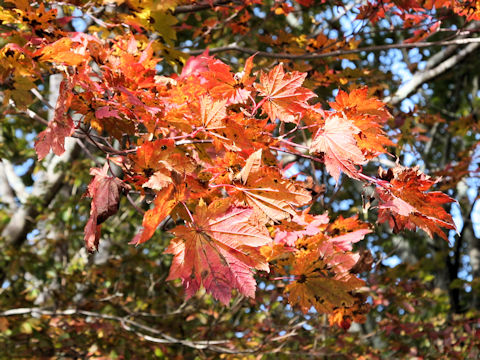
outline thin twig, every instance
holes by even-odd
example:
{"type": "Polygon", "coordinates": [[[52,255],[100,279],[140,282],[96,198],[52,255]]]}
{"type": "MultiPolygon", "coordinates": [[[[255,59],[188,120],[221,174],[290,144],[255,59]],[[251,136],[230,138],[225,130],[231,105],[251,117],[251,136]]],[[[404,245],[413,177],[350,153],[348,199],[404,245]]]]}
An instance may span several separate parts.
{"type": "Polygon", "coordinates": [[[53,110],[55,110],[53,106],[48,102],[36,88],[34,88],[30,90],[42,103],[50,109],[53,110]]]}
{"type": "Polygon", "coordinates": [[[137,210],[140,214],[145,215],[145,211],[139,207],[138,206],[131,197],[130,194],[127,194],[126,196],[131,205],[137,210]]]}
{"type": "Polygon", "coordinates": [[[133,333],[147,341],[166,344],[178,344],[199,350],[203,350],[207,349],[215,352],[235,354],[247,354],[256,353],[260,351],[259,347],[251,349],[236,349],[218,346],[222,344],[229,344],[231,340],[216,340],[194,341],[176,338],[165,333],[159,330],[124,317],[76,309],[56,310],[54,311],[41,308],[18,308],[0,312],[0,317],[4,317],[24,315],[62,316],[81,316],[101,319],[119,322],[124,329],[133,333]],[[148,335],[137,330],[141,330],[156,336],[148,335]]]}
{"type": "Polygon", "coordinates": [[[181,5],[176,7],[173,12],[173,15],[177,15],[179,14],[195,12],[208,9],[212,9],[213,7],[218,6],[224,5],[234,2],[231,0],[218,0],[214,1],[207,1],[203,3],[188,5],[181,5]]]}

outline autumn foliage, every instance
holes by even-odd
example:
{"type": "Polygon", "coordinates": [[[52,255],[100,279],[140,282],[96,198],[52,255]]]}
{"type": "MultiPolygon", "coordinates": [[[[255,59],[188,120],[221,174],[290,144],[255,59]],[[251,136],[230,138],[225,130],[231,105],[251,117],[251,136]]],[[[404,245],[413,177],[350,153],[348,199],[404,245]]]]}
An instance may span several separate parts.
{"type": "MultiPolygon", "coordinates": [[[[173,236],[163,253],[172,257],[167,281],[180,279],[187,299],[193,297],[202,289],[227,306],[235,293],[255,300],[258,278],[281,280],[284,295],[292,306],[306,313],[313,308],[319,313],[328,314],[330,323],[348,329],[353,321],[363,322],[371,305],[366,303],[366,283],[364,274],[371,270],[372,258],[368,250],[356,251],[354,246],[374,230],[376,224],[366,222],[365,211],[375,214],[378,224],[386,224],[395,232],[422,230],[436,241],[447,241],[447,230],[456,230],[452,217],[443,207],[456,201],[444,192],[431,190],[439,180],[425,174],[417,167],[406,167],[394,158],[398,141],[391,133],[392,109],[380,97],[378,90],[357,84],[345,90],[339,89],[328,107],[323,106],[315,91],[319,83],[331,81],[308,68],[302,71],[281,62],[264,68],[255,54],[235,65],[228,64],[206,50],[200,55],[181,58],[172,45],[175,39],[173,10],[180,2],[172,1],[144,7],[138,2],[124,2],[130,14],[120,14],[106,27],[114,29],[109,37],[100,32],[85,33],[66,30],[64,25],[71,19],[57,17],[56,10],[46,3],[34,8],[24,1],[14,2],[10,0],[2,11],[0,19],[4,24],[23,24],[29,30],[13,29],[1,51],[0,83],[11,82],[12,91],[5,92],[3,100],[26,112],[31,91],[39,82],[39,74],[46,69],[63,75],[53,117],[37,136],[34,147],[39,160],[65,153],[65,139],[72,137],[94,144],[102,153],[103,159],[90,169],[91,180],[84,195],[92,200],[84,231],[85,246],[89,252],[96,252],[102,239],[102,224],[120,211],[121,198],[134,196],[148,204],[136,235],[124,242],[139,252],[146,241],[156,241],[156,234],[166,230],[173,236]],[[325,190],[320,181],[304,175],[296,161],[285,162],[286,155],[309,162],[311,166],[323,166],[338,188],[342,176],[349,178],[365,191],[363,208],[350,217],[311,210],[325,190]],[[162,61],[181,63],[177,73],[162,74],[162,61]],[[379,165],[379,157],[390,159],[396,166],[387,169],[379,165]],[[150,31],[161,33],[161,40],[153,40],[144,35],[150,31]],[[126,24],[132,31],[117,31],[115,22],[126,24]]],[[[430,9],[449,10],[471,21],[480,19],[477,8],[474,13],[457,1],[372,1],[360,8],[358,19],[375,23],[382,20],[388,11],[395,11],[410,28],[429,23],[430,9]]],[[[288,15],[292,10],[289,2],[277,1],[271,8],[276,15],[288,15]]],[[[438,29],[435,23],[405,41],[421,41],[438,29]]],[[[315,51],[330,41],[319,36],[307,46],[315,51]]],[[[240,34],[248,18],[228,26],[240,34]]],[[[238,5],[238,13],[257,1],[245,1],[238,5]]],[[[314,1],[296,1],[303,7],[311,6],[314,1]]],[[[342,45],[349,49],[357,45],[353,41],[342,45]]],[[[182,6],[199,3],[183,1],[182,6]]]]}
{"type": "MultiPolygon", "coordinates": [[[[228,65],[206,54],[190,58],[181,74],[170,77],[156,75],[152,44],[140,42],[129,36],[104,41],[95,37],[77,34],[67,38],[62,38],[37,50],[41,62],[67,68],[52,122],[38,137],[35,146],[40,160],[51,150],[57,155],[63,154],[64,141],[74,130],[87,127],[110,134],[118,140],[128,139],[128,146],[109,156],[103,170],[92,169],[93,178],[87,196],[93,197],[90,218],[85,229],[85,242],[89,251],[97,250],[103,221],[117,212],[121,194],[131,188],[146,196],[154,196],[153,207],[145,213],[141,231],[131,242],[138,245],[150,239],[167,216],[186,223],[171,230],[175,236],[166,252],[175,255],[168,279],[181,278],[188,298],[202,286],[221,302],[228,303],[233,288],[248,297],[255,296],[254,270],[269,271],[268,260],[262,255],[275,245],[275,273],[293,275],[293,282],[286,287],[290,301],[306,311],[313,305],[319,312],[333,313],[336,308],[354,306],[353,292],[364,283],[350,272],[360,257],[352,251],[352,244],[363,238],[365,225],[357,221],[349,222],[334,239],[319,226],[287,244],[281,236],[272,241],[277,232],[290,227],[302,229],[309,226],[308,211],[312,198],[304,182],[286,177],[278,157],[283,152],[310,156],[313,161],[323,163],[337,182],[341,173],[375,187],[381,223],[387,221],[396,231],[419,228],[445,236],[439,227],[454,229],[452,218],[439,206],[454,200],[443,194],[426,192],[433,182],[423,174],[400,167],[378,178],[365,175],[361,169],[369,160],[387,151],[386,146],[394,146],[381,128],[391,116],[382,102],[369,96],[367,87],[348,93],[340,91],[330,109],[323,109],[314,103],[315,94],[303,85],[307,73],[285,72],[281,63],[268,72],[252,73],[255,57],[249,58],[243,72],[234,74],[228,65]],[[299,130],[312,133],[312,142],[306,154],[302,152],[303,145],[289,141],[299,130]],[[110,173],[110,164],[119,165],[124,175],[122,179],[110,173]],[[70,110],[83,117],[76,125],[68,114],[70,110]],[[285,130],[286,122],[296,125],[290,131],[285,130]],[[414,177],[401,174],[413,171],[414,177]],[[294,221],[301,215],[303,222],[294,221]]],[[[26,56],[28,51],[17,49],[26,56]]]]}

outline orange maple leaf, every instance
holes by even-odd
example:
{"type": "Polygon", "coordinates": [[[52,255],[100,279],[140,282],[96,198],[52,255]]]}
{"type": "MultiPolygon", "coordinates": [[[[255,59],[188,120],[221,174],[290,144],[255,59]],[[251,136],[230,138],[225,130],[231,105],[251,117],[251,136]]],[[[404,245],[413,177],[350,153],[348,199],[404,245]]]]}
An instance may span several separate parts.
{"type": "Polygon", "coordinates": [[[145,142],[137,148],[136,153],[128,157],[129,162],[123,166],[127,173],[132,172],[139,175],[134,176],[135,182],[143,187],[147,187],[154,190],[160,190],[174,182],[172,178],[172,173],[182,175],[190,173],[195,170],[195,165],[189,157],[177,149],[173,140],[169,139],[160,139],[158,140],[145,142]]]}
{"type": "Polygon", "coordinates": [[[158,192],[154,202],[154,207],[145,213],[142,223],[142,229],[133,239],[130,243],[131,244],[139,245],[149,240],[153,235],[160,224],[171,212],[179,202],[185,199],[185,186],[177,187],[172,183],[161,191],[158,192]]]}
{"type": "Polygon", "coordinates": [[[305,236],[313,236],[324,230],[329,221],[328,213],[314,216],[308,213],[311,209],[307,209],[299,215],[295,215],[292,219],[292,221],[288,221],[277,226],[274,241],[277,243],[281,243],[290,246],[294,246],[297,240],[305,236]]]}
{"type": "MultiPolygon", "coordinates": [[[[331,254],[308,251],[301,250],[295,257],[291,274],[295,275],[297,280],[287,285],[285,289],[288,294],[289,303],[293,306],[298,305],[305,314],[313,306],[319,313],[332,313],[336,307],[353,306],[355,299],[350,292],[363,286],[364,282],[346,271],[337,271],[329,265],[328,258],[331,254]]],[[[342,256],[347,257],[347,253],[342,256]]],[[[337,258],[337,262],[342,261],[337,258]]]]}
{"type": "Polygon", "coordinates": [[[340,307],[335,309],[333,313],[329,315],[329,325],[337,325],[347,331],[350,327],[352,322],[363,323],[367,320],[365,314],[369,312],[370,308],[369,304],[365,303],[366,295],[361,293],[355,293],[354,295],[355,301],[354,305],[350,307],[340,307]]]}
{"type": "Polygon", "coordinates": [[[240,73],[234,74],[230,71],[230,67],[226,64],[216,59],[210,59],[208,62],[208,71],[201,74],[208,80],[208,86],[210,95],[215,98],[227,99],[227,105],[231,104],[244,103],[248,100],[252,90],[253,90],[252,85],[255,79],[254,77],[249,77],[253,66],[253,55],[246,60],[244,70],[240,73]]]}
{"type": "Polygon", "coordinates": [[[396,145],[384,134],[383,127],[387,120],[392,117],[383,102],[375,98],[368,96],[368,87],[354,90],[348,94],[340,89],[334,101],[329,103],[332,108],[338,112],[341,112],[347,119],[351,121],[357,130],[354,134],[357,145],[362,151],[366,158],[371,158],[386,152],[384,146],[392,146],[396,145]]]}
{"type": "Polygon", "coordinates": [[[364,236],[372,232],[369,228],[369,224],[362,222],[358,220],[358,215],[346,218],[340,215],[334,222],[329,224],[327,228],[327,231],[330,237],[330,241],[334,243],[336,247],[343,251],[352,251],[352,244],[362,240],[364,236]]]}
{"type": "Polygon", "coordinates": [[[69,38],[64,37],[57,41],[51,44],[47,45],[40,50],[35,53],[36,56],[41,56],[39,61],[44,61],[53,62],[69,66],[76,66],[89,59],[91,55],[86,55],[82,50],[83,54],[75,52],[74,42],[69,38]]]}
{"type": "Polygon", "coordinates": [[[234,185],[233,195],[253,208],[261,220],[265,222],[271,221],[276,222],[295,216],[297,213],[297,208],[308,204],[311,200],[311,196],[309,192],[291,180],[282,178],[281,173],[275,168],[262,165],[262,150],[258,150],[248,158],[244,167],[235,177],[239,180],[234,185]]]}
{"type": "Polygon", "coordinates": [[[217,130],[226,127],[222,121],[226,116],[226,108],[227,98],[219,101],[214,101],[211,97],[207,95],[200,98],[200,108],[201,122],[203,127],[207,130],[217,130]]]}
{"type": "Polygon", "coordinates": [[[260,79],[260,84],[255,84],[255,86],[261,96],[264,96],[262,108],[273,123],[277,118],[281,121],[286,122],[296,122],[303,114],[308,107],[307,100],[316,96],[312,91],[301,86],[307,74],[294,71],[286,74],[283,69],[283,65],[279,64],[267,74],[261,72],[260,79]]]}

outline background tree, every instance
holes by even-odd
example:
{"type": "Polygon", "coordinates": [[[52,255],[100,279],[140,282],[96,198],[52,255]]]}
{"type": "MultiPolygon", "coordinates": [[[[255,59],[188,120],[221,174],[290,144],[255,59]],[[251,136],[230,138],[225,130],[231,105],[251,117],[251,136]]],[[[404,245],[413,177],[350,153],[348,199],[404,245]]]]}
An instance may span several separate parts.
{"type": "MultiPolygon", "coordinates": [[[[479,309],[480,241],[477,236],[478,90],[477,62],[479,10],[475,1],[318,2],[314,1],[168,1],[88,1],[1,2],[0,80],[2,103],[0,182],[1,269],[0,353],[2,357],[133,358],[255,357],[410,358],[477,358],[480,339],[479,309]],[[278,182],[288,190],[295,186],[296,198],[269,199],[268,204],[283,200],[290,204],[264,211],[267,234],[258,226],[241,231],[243,235],[263,234],[248,251],[258,255],[248,268],[265,269],[264,258],[270,261],[270,272],[256,271],[256,293],[237,284],[234,291],[202,283],[208,291],[185,292],[179,281],[167,281],[184,273],[170,230],[180,239],[190,224],[208,224],[211,235],[238,224],[256,208],[247,200],[266,195],[251,189],[277,189],[278,182]],[[292,296],[319,277],[307,277],[320,266],[327,288],[305,297],[292,296]],[[295,84],[278,96],[271,90],[277,78],[295,84]],[[224,205],[214,199],[228,196],[247,205],[224,205]],[[274,165],[282,164],[284,178],[274,171],[259,173],[274,165]],[[221,225],[222,213],[227,213],[238,222],[221,225]],[[292,214],[309,206],[312,217],[292,214]],[[238,128],[235,118],[255,119],[238,128]],[[419,193],[428,190],[442,191],[457,202],[435,192],[419,193]],[[447,212],[455,216],[456,234],[447,212]],[[182,174],[195,174],[195,178],[176,178],[182,174]],[[442,228],[451,229],[445,242],[442,228]],[[350,154],[335,158],[346,147],[350,154]],[[420,168],[410,171],[397,164],[420,168]],[[306,224],[314,234],[305,234],[306,224]]],[[[203,273],[184,281],[193,287],[203,273]]]]}

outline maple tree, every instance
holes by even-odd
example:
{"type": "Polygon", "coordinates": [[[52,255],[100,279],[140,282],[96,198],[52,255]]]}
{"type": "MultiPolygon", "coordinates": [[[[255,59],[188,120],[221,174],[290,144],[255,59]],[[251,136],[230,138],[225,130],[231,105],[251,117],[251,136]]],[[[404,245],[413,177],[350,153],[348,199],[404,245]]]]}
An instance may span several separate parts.
{"type": "Polygon", "coordinates": [[[0,338],[22,358],[30,345],[44,356],[122,358],[215,356],[215,353],[251,356],[270,354],[376,358],[387,356],[427,358],[475,358],[478,354],[480,247],[472,221],[476,202],[478,77],[469,82],[471,69],[461,61],[478,53],[478,25],[480,9],[475,1],[380,1],[331,3],[322,1],[185,1],[40,1],[35,3],[9,0],[0,3],[0,84],[3,113],[0,150],[1,238],[5,248],[0,275],[5,311],[0,313],[0,338]],[[412,79],[399,86],[397,65],[403,62],[412,79]],[[461,68],[458,88],[452,88],[447,70],[461,68]],[[463,215],[461,228],[455,225],[453,214],[458,207],[463,215]],[[127,343],[140,339],[145,347],[133,350],[127,343]],[[461,275],[467,253],[470,276],[461,275]],[[392,62],[377,53],[404,56],[392,62]],[[400,265],[388,267],[382,263],[397,259],[400,265]],[[369,332],[380,331],[371,344],[369,332]],[[415,107],[406,111],[408,98],[415,107]]]}

